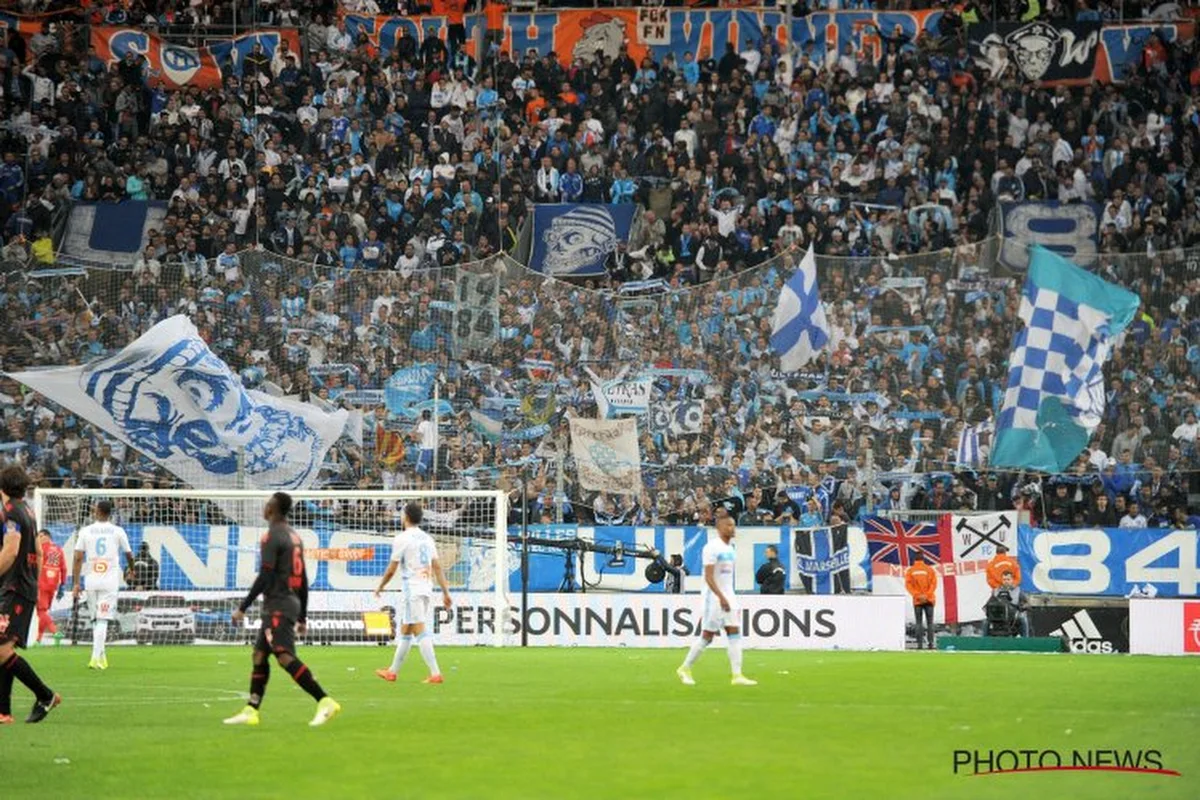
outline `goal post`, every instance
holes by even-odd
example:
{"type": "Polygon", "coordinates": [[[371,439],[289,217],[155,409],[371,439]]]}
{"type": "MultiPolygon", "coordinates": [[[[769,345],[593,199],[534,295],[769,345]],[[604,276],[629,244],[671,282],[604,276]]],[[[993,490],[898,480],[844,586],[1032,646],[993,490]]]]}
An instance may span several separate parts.
{"type": "MultiPolygon", "coordinates": [[[[259,542],[267,527],[261,513],[272,492],[260,490],[200,490],[64,489],[42,488],[33,493],[32,504],[38,523],[64,551],[70,575],[76,531],[92,521],[94,503],[108,499],[114,506],[113,521],[127,530],[135,564],[125,577],[114,620],[109,626],[109,640],[142,644],[241,643],[252,641],[258,627],[258,605],[250,610],[243,625],[234,626],[230,616],[259,573],[259,542]]],[[[434,538],[451,590],[480,608],[478,643],[499,646],[515,642],[510,614],[507,494],[499,490],[365,491],[311,490],[289,492],[295,502],[289,520],[304,542],[310,586],[308,641],[319,643],[383,643],[394,638],[400,581],[397,576],[379,601],[372,595],[390,559],[392,537],[401,530],[401,512],[406,503],[416,501],[423,507],[422,528],[434,538]]],[[[73,615],[70,588],[50,609],[62,640],[91,639],[92,612],[86,592],[73,615]]],[[[434,628],[452,619],[435,602],[434,628]]]]}

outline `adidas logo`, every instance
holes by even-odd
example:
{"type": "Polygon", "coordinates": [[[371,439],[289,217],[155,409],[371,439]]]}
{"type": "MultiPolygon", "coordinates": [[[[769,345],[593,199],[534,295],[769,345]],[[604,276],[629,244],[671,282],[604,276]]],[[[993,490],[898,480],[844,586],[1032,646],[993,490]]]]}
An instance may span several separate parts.
{"type": "Polygon", "coordinates": [[[1104,639],[1097,627],[1086,610],[1081,609],[1058,628],[1050,632],[1049,636],[1059,636],[1067,639],[1070,652],[1079,653],[1114,653],[1116,649],[1113,643],[1104,639]]]}

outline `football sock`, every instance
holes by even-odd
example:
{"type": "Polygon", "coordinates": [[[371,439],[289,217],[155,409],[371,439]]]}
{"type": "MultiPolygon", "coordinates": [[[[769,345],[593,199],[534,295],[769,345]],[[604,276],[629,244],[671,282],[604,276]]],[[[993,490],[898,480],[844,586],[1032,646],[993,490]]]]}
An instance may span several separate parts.
{"type": "Polygon", "coordinates": [[[427,632],[417,637],[418,648],[423,659],[429,670],[431,675],[439,675],[440,671],[434,651],[434,646],[432,636],[427,632]]]}
{"type": "Polygon", "coordinates": [[[11,676],[10,680],[14,678],[24,684],[35,696],[39,702],[48,703],[53,699],[54,694],[41,680],[30,664],[19,656],[14,654],[4,666],[11,676]]]}
{"type": "Polygon", "coordinates": [[[105,653],[105,646],[108,624],[108,620],[98,620],[94,622],[93,635],[92,656],[93,660],[102,658],[105,653]]]}
{"type": "Polygon", "coordinates": [[[701,637],[694,642],[689,651],[682,666],[689,669],[699,657],[704,650],[709,646],[711,640],[701,637]]]}
{"type": "Polygon", "coordinates": [[[740,633],[736,634],[730,633],[727,637],[728,641],[727,650],[733,676],[741,675],[742,669],[743,654],[742,645],[742,637],[740,633]]]}
{"type": "Polygon", "coordinates": [[[285,669],[297,684],[318,702],[326,697],[326,694],[316,681],[311,672],[304,663],[296,659],[288,664],[285,669]]]}
{"type": "Polygon", "coordinates": [[[270,662],[265,659],[261,665],[255,665],[252,669],[250,688],[250,694],[248,705],[253,708],[258,709],[261,705],[270,675],[270,662]]]}
{"type": "Polygon", "coordinates": [[[390,669],[391,672],[398,673],[412,645],[413,637],[409,635],[402,635],[396,647],[394,657],[390,669]]]}
{"type": "Polygon", "coordinates": [[[0,715],[11,715],[11,697],[13,682],[13,674],[6,664],[0,666],[0,715]]]}

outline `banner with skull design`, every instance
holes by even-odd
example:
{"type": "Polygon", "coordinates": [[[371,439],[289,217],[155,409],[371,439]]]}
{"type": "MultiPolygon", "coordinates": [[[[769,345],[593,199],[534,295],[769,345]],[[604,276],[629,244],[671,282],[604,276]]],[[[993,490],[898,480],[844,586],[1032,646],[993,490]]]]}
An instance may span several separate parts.
{"type": "Polygon", "coordinates": [[[310,404],[245,389],[238,375],[210,349],[188,317],[178,314],[159,323],[121,351],[85,365],[8,374],[159,464],[184,482],[200,489],[304,489],[317,478],[326,454],[345,430],[348,411],[328,413],[310,404]]]}
{"type": "Polygon", "coordinates": [[[616,249],[618,242],[628,242],[636,208],[636,204],[545,204],[534,206],[531,268],[552,276],[579,276],[604,275],[607,257],[616,249]]]}
{"type": "Polygon", "coordinates": [[[1095,73],[1097,56],[1101,48],[1101,27],[1099,23],[1052,24],[1038,20],[1026,23],[975,24],[970,27],[970,50],[976,64],[995,79],[1014,68],[1018,80],[1046,84],[1091,82],[1095,73]]]}

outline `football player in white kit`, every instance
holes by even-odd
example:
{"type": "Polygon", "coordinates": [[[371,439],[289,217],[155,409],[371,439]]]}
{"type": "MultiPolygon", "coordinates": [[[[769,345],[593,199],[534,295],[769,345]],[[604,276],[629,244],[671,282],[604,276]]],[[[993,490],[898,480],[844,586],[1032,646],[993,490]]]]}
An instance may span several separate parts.
{"type": "Polygon", "coordinates": [[[716,527],[718,538],[710,539],[703,548],[702,555],[705,583],[702,593],[703,609],[700,638],[692,645],[683,663],[676,671],[683,685],[695,685],[691,667],[720,631],[724,631],[727,638],[727,652],[731,667],[733,685],[751,686],[758,683],[742,675],[742,643],[734,587],[735,550],[732,543],[735,533],[734,519],[725,509],[717,511],[716,527]]]}
{"type": "Polygon", "coordinates": [[[82,528],[78,533],[74,549],[73,592],[75,599],[86,588],[89,608],[93,616],[93,646],[89,668],[103,670],[108,668],[105,646],[108,623],[116,618],[118,598],[122,574],[120,556],[124,552],[127,568],[131,567],[134,559],[127,535],[123,528],[110,522],[113,507],[111,501],[101,500],[96,503],[93,510],[95,522],[82,528]],[[81,568],[85,575],[86,587],[81,585],[81,568]]]}
{"type": "Polygon", "coordinates": [[[443,680],[434,652],[432,633],[425,628],[431,619],[432,579],[436,578],[442,592],[442,603],[448,611],[453,606],[447,582],[440,564],[434,540],[419,527],[423,514],[421,505],[411,502],[405,505],[402,518],[403,531],[394,538],[391,560],[375,593],[378,599],[399,568],[402,582],[402,604],[398,640],[392,664],[388,669],[380,669],[375,672],[381,678],[390,682],[394,681],[414,641],[430,672],[424,683],[441,684],[443,680]]]}

